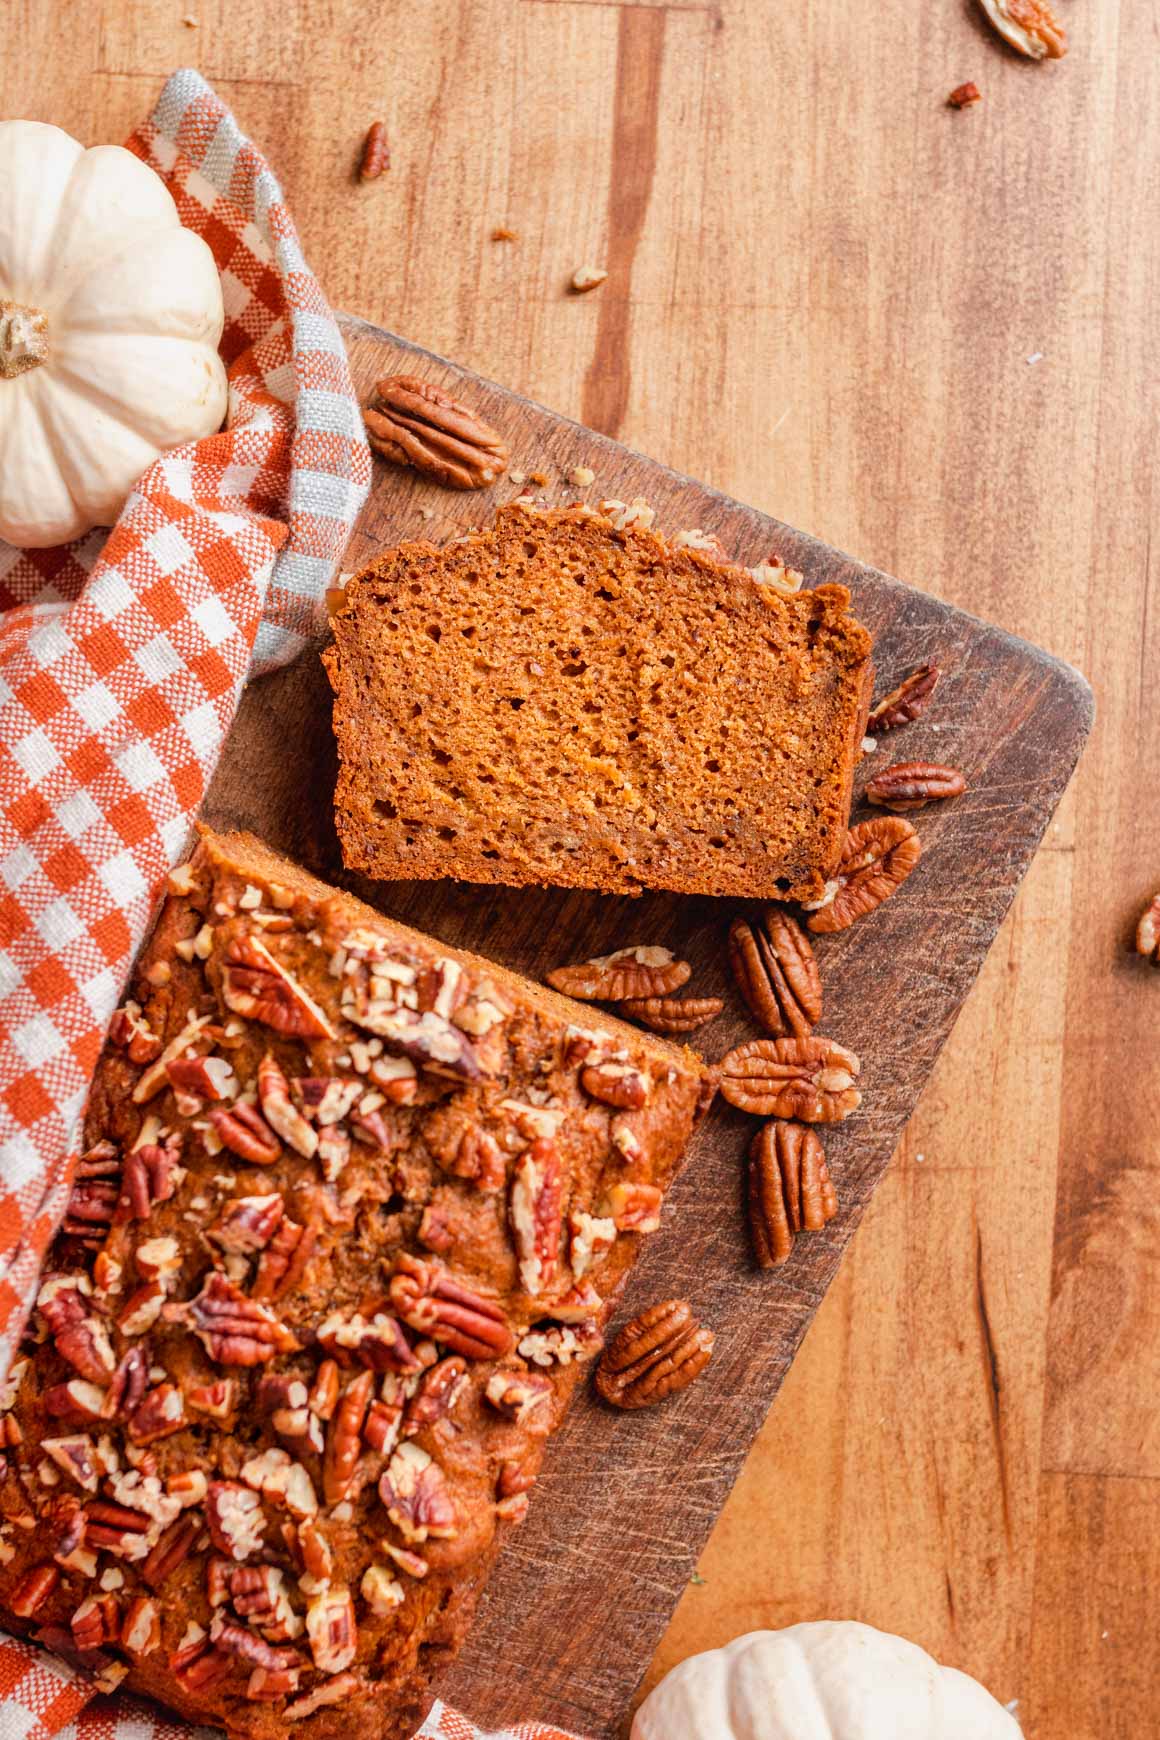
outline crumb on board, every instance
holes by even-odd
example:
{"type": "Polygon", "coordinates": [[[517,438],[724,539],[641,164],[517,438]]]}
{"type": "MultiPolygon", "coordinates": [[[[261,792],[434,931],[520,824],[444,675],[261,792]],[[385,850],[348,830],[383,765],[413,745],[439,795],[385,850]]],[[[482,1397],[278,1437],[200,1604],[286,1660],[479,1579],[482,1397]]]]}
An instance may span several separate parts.
{"type": "Polygon", "coordinates": [[[596,288],[606,280],[608,275],[606,270],[589,265],[584,265],[576,268],[571,277],[570,284],[573,293],[583,294],[596,288]]]}
{"type": "Polygon", "coordinates": [[[494,242],[501,242],[514,243],[520,240],[519,232],[505,225],[501,225],[493,228],[490,239],[494,242]]]}
{"type": "Polygon", "coordinates": [[[589,487],[595,480],[595,472],[591,467],[577,465],[570,468],[565,475],[565,481],[577,487],[589,487]]]}

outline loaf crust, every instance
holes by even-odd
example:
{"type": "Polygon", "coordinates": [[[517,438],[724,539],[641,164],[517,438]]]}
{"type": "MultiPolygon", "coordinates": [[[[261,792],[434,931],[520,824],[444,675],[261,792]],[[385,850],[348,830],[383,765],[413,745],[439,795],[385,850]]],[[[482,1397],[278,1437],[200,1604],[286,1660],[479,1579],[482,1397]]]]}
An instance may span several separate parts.
{"type": "Polygon", "coordinates": [[[349,582],[325,661],[335,694],[334,721],[340,758],[335,817],[347,865],[379,878],[458,878],[485,883],[552,884],[634,894],[647,887],[714,895],[819,900],[840,856],[872,683],[871,636],[848,613],[849,593],[835,584],[787,594],[744,568],[584,507],[542,510],[516,503],[500,509],[493,527],[440,548],[418,541],[385,552],[349,582]]]}
{"type": "Polygon", "coordinates": [[[546,1436],[558,1425],[640,1243],[714,1086],[698,1057],[399,925],[323,885],[248,836],[206,834],[170,891],[94,1080],[82,1161],[67,1220],[50,1258],[26,1348],[0,1400],[6,1467],[0,1496],[0,1613],[7,1625],[182,1713],[256,1740],[294,1732],[310,1740],[404,1740],[423,1719],[432,1671],[459,1646],[502,1537],[525,1513],[546,1436]],[[641,1103],[619,1110],[583,1087],[590,1087],[641,1103]]]}

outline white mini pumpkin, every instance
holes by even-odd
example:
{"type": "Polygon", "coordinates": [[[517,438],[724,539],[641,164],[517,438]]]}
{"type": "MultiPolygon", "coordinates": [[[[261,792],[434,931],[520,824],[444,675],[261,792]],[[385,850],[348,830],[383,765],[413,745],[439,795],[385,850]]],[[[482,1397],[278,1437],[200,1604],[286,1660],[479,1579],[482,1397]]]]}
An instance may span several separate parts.
{"type": "Polygon", "coordinates": [[[171,195],[155,171],[118,145],[85,149],[60,129],[31,121],[0,122],[0,539],[36,548],[61,543],[114,520],[134,483],[161,452],[220,428],[226,407],[228,382],[217,348],[223,327],[222,289],[211,251],[201,237],[182,227],[171,195]]]}
{"type": "Polygon", "coordinates": [[[976,1681],[954,1669],[944,1668],[917,1645],[856,1622],[819,1622],[743,1635],[724,1648],[691,1657],[676,1667],[645,1700],[635,1717],[630,1740],[1021,1740],[1019,1725],[976,1681]]]}

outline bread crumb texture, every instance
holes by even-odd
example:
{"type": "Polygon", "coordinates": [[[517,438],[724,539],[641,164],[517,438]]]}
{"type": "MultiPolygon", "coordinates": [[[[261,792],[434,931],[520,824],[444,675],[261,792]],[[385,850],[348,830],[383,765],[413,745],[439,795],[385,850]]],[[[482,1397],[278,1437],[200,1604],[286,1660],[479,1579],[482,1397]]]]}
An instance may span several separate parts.
{"type": "Polygon", "coordinates": [[[384,879],[453,877],[482,883],[549,884],[634,894],[645,887],[744,897],[818,898],[840,855],[872,680],[870,635],[848,612],[849,592],[834,584],[788,596],[757,581],[751,571],[580,506],[547,510],[512,504],[500,509],[494,526],[440,548],[418,541],[385,552],[350,582],[325,661],[335,693],[334,719],[340,757],[335,816],[347,866],[384,879]]]}

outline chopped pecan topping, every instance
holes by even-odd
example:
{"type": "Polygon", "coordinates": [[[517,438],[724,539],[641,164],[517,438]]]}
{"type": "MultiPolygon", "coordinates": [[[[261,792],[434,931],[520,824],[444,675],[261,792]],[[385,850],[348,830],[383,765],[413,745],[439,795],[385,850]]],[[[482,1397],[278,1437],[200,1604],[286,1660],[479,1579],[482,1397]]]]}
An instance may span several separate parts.
{"type": "Polygon", "coordinates": [[[535,1475],[524,1470],[518,1462],[509,1460],[501,1464],[496,1483],[496,1515],[510,1522],[519,1523],[525,1520],[529,1506],[529,1494],[535,1483],[535,1475]]]}
{"type": "Polygon", "coordinates": [[[500,1369],[494,1372],[488,1380],[485,1391],[487,1401],[505,1417],[532,1431],[549,1431],[551,1427],[551,1403],[553,1388],[551,1380],[541,1373],[500,1369]]]}
{"type": "Polygon", "coordinates": [[[971,80],[953,89],[948,98],[948,105],[960,110],[979,102],[982,94],[977,85],[971,80]]]}
{"type": "Polygon", "coordinates": [[[316,1518],[306,1517],[283,1525],[283,1535],[295,1565],[318,1582],[329,1582],[333,1569],[333,1556],[329,1543],[319,1527],[316,1518]]]}
{"type": "Polygon", "coordinates": [[[164,1383],[146,1391],[141,1401],[129,1416],[127,1429],[130,1440],[138,1444],[152,1443],[183,1428],[186,1424],[183,1395],[180,1389],[172,1383],[164,1383]]]}
{"type": "Polygon", "coordinates": [[[215,1419],[224,1420],[232,1413],[236,1400],[236,1380],[226,1378],[211,1383],[189,1386],[185,1392],[187,1404],[193,1410],[215,1419]]]}
{"type": "Polygon", "coordinates": [[[822,988],[820,974],[810,941],[794,918],[777,908],[769,908],[759,921],[735,920],[730,929],[728,948],[730,964],[740,993],[754,1018],[774,1036],[807,1037],[822,1015],[822,988]]]}
{"type": "Polygon", "coordinates": [[[269,1243],[283,1218],[285,1201],[279,1192],[265,1195],[250,1195],[226,1203],[217,1222],[206,1230],[205,1237],[223,1251],[234,1254],[249,1255],[264,1249],[269,1243]]]}
{"type": "Polygon", "coordinates": [[[409,1544],[420,1544],[430,1538],[451,1539],[457,1532],[455,1510],[440,1467],[415,1443],[407,1441],[397,1448],[379,1482],[379,1495],[389,1517],[409,1544]]]}
{"type": "Polygon", "coordinates": [[[803,1039],[755,1040],[733,1049],[721,1063],[721,1092],[729,1104],[764,1117],[795,1118],[808,1123],[840,1122],[858,1107],[862,1097],[854,1085],[861,1064],[854,1054],[830,1040],[813,1036],[803,1039]]]}
{"type": "Polygon", "coordinates": [[[209,1484],[205,1504],[205,1513],[211,1539],[217,1551],[235,1561],[243,1561],[262,1547],[264,1524],[261,1500],[258,1494],[247,1486],[235,1481],[213,1480],[209,1484]]]}
{"type": "Polygon", "coordinates": [[[922,808],[929,802],[960,796],[966,789],[965,777],[959,770],[942,765],[915,761],[894,765],[875,774],[866,785],[865,794],[868,801],[896,812],[902,812],[922,808]]]}
{"type": "Polygon", "coordinates": [[[413,468],[449,489],[472,490],[489,486],[505,471],[510,453],[501,435],[464,404],[456,401],[431,382],[401,374],[381,378],[364,413],[369,442],[376,452],[393,463],[413,468]]]}
{"type": "Polygon", "coordinates": [[[538,1366],[548,1367],[554,1364],[566,1365],[588,1359],[601,1350],[604,1341],[595,1320],[577,1326],[563,1325],[533,1329],[519,1341],[518,1353],[538,1366]]]}
{"type": "Polygon", "coordinates": [[[544,1307],[545,1313],[557,1322],[581,1324],[593,1319],[603,1306],[603,1300],[591,1283],[583,1281],[544,1307]]]}
{"type": "Polygon", "coordinates": [[[349,1667],[355,1657],[357,1646],[357,1628],[352,1600],[348,1588],[332,1587],[314,1596],[308,1605],[306,1615],[306,1630],[315,1666],[321,1672],[333,1674],[349,1667]]]}
{"type": "Polygon", "coordinates": [[[383,1455],[389,1455],[399,1438],[403,1416],[403,1403],[401,1392],[397,1399],[378,1398],[371,1403],[363,1429],[363,1440],[370,1449],[383,1455]]]}
{"type": "Polygon", "coordinates": [[[365,137],[359,167],[359,179],[364,182],[379,178],[390,168],[390,148],[385,123],[380,119],[372,123],[365,137]]]}
{"type": "Polygon", "coordinates": [[[433,1011],[421,1012],[404,1007],[357,1015],[347,1009],[343,1008],[357,1024],[381,1037],[405,1056],[434,1074],[470,1081],[480,1080],[484,1072],[472,1041],[460,1028],[433,1011]]]}
{"type": "Polygon", "coordinates": [[[281,1144],[271,1128],[255,1107],[245,1101],[237,1101],[232,1108],[212,1107],[209,1113],[209,1120],[224,1147],[247,1162],[262,1166],[273,1165],[281,1156],[281,1144]]]}
{"type": "Polygon", "coordinates": [[[1005,41],[1019,52],[1032,59],[1061,58],[1066,54],[1068,45],[1066,31],[1045,0],[981,0],[982,7],[993,27],[1005,41]]]}
{"type": "Polygon", "coordinates": [[[512,1337],[501,1306],[461,1285],[440,1264],[400,1253],[395,1261],[395,1271],[390,1284],[391,1301],[405,1324],[470,1359],[489,1359],[501,1357],[512,1349],[512,1337]]]}
{"type": "Polygon", "coordinates": [[[443,1163],[446,1171],[469,1180],[482,1192],[494,1192],[502,1189],[506,1181],[506,1163],[498,1144],[492,1134],[471,1125],[463,1134],[453,1161],[443,1163]]]}
{"type": "Polygon", "coordinates": [[[188,1693],[197,1694],[234,1673],[235,1661],[229,1654],[214,1647],[198,1626],[198,1634],[182,1645],[169,1659],[170,1670],[178,1684],[188,1693]]]}
{"type": "Polygon", "coordinates": [[[276,1646],[267,1642],[248,1628],[234,1623],[219,1612],[211,1623],[209,1634],[210,1642],[221,1652],[261,1668],[275,1670],[293,1668],[301,1659],[298,1651],[292,1647],[276,1646]]]}
{"type": "Polygon", "coordinates": [[[419,1381],[417,1390],[406,1406],[404,1429],[406,1436],[410,1436],[446,1417],[454,1407],[467,1379],[467,1365],[465,1359],[457,1355],[451,1355],[440,1360],[426,1370],[419,1381]]]}
{"type": "Polygon", "coordinates": [[[291,1102],[287,1078],[271,1052],[267,1052],[259,1065],[257,1079],[258,1092],[263,1118],[277,1136],[297,1153],[308,1159],[314,1158],[318,1145],[318,1133],[291,1102]]]}
{"type": "Polygon", "coordinates": [[[131,1097],[134,1104],[145,1104],[169,1085],[168,1065],[188,1053],[210,1023],[210,1017],[196,1015],[191,1009],[182,1027],[154,1061],[148,1065],[134,1086],[131,1097]]]}
{"type": "Polygon", "coordinates": [[[87,1597],[72,1614],[69,1623],[76,1649],[86,1652],[120,1639],[122,1618],[120,1605],[113,1593],[87,1597]]]}
{"type": "Polygon", "coordinates": [[[170,1083],[179,1093],[191,1095],[200,1100],[219,1101],[236,1091],[237,1085],[232,1067],[226,1059],[213,1056],[194,1056],[170,1060],[166,1065],[166,1073],[170,1083]]]}
{"type": "Polygon", "coordinates": [[[428,1574],[429,1568],[428,1562],[419,1554],[409,1549],[400,1547],[384,1539],[379,1543],[380,1547],[393,1561],[397,1565],[409,1575],[417,1579],[422,1579],[428,1574]]]}
{"type": "Polygon", "coordinates": [[[176,1190],[179,1177],[178,1149],[176,1145],[149,1143],[136,1148],[125,1157],[122,1173],[121,1188],[113,1224],[125,1224],[131,1221],[148,1219],[154,1204],[171,1199],[176,1190]]]}
{"type": "Polygon", "coordinates": [[[375,1379],[371,1369],[357,1375],[348,1385],[329,1424],[322,1470],[323,1497],[328,1507],[337,1504],[346,1497],[362,1451],[361,1436],[369,1404],[373,1395],[375,1379]]]}
{"type": "Polygon", "coordinates": [[[536,1139],[518,1161],[514,1169],[509,1200],[509,1217],[518,1259],[521,1284],[528,1295],[537,1296],[550,1286],[557,1272],[562,1220],[563,1183],[559,1156],[552,1140],[536,1139]]]}
{"type": "Polygon", "coordinates": [[[611,1217],[596,1217],[582,1210],[573,1210],[569,1216],[570,1236],[570,1263],[574,1277],[579,1281],[599,1258],[612,1248],[615,1242],[617,1227],[611,1217]]]}
{"type": "Polygon", "coordinates": [[[86,1519],[82,1503],[73,1493],[53,1496],[43,1508],[38,1519],[53,1558],[59,1562],[68,1562],[82,1545],[85,1533],[86,1519]]]}
{"type": "Polygon", "coordinates": [[[253,1298],[260,1300],[280,1297],[301,1281],[315,1246],[317,1235],[315,1227],[305,1227],[286,1217],[282,1219],[270,1242],[260,1256],[252,1291],[253,1298]]]}
{"type": "MultiPolygon", "coordinates": [[[[105,1328],[99,1320],[89,1315],[80,1287],[67,1284],[46,1295],[46,1289],[42,1287],[38,1305],[58,1353],[81,1377],[99,1386],[107,1385],[115,1367],[115,1357],[105,1328]]],[[[77,1277],[83,1280],[87,1291],[87,1278],[77,1277]]]]}
{"type": "Polygon", "coordinates": [[[580,1072],[581,1086],[590,1097],[618,1109],[639,1109],[647,1103],[651,1084],[648,1075],[631,1065],[609,1061],[585,1065],[580,1072]]]}
{"type": "Polygon", "coordinates": [[[335,1032],[322,1010],[301,985],[279,962],[263,941],[253,936],[236,937],[227,948],[222,993],[227,1007],[236,1014],[259,1022],[284,1035],[301,1039],[336,1038],[335,1032]]]}
{"type": "Polygon", "coordinates": [[[295,1351],[300,1345],[294,1336],[266,1306],[249,1298],[217,1271],[208,1274],[201,1291],[195,1298],[184,1303],[167,1305],[164,1310],[165,1320],[185,1324],[199,1339],[211,1358],[218,1364],[248,1366],[265,1362],[280,1354],[295,1351]]]}
{"type": "Polygon", "coordinates": [[[286,1706],[281,1713],[283,1720],[298,1721],[313,1715],[319,1708],[332,1706],[349,1698],[359,1685],[359,1681],[355,1675],[345,1672],[328,1679],[294,1702],[286,1706]]]}
{"type": "Polygon", "coordinates": [[[364,1574],[360,1584],[360,1594],[370,1609],[376,1616],[383,1617],[405,1600],[405,1593],[402,1585],[383,1566],[371,1565],[364,1574]]]}
{"type": "Polygon", "coordinates": [[[595,957],[583,963],[556,969],[546,975],[547,983],[560,992],[579,1000],[618,1002],[667,996],[688,982],[692,969],[688,963],[676,959],[668,948],[648,945],[639,945],[621,949],[606,957],[595,957]]]}
{"type": "Polygon", "coordinates": [[[827,1168],[821,1141],[814,1130],[800,1123],[775,1120],[764,1125],[754,1137],[750,1150],[748,1193],[751,1225],[758,1262],[763,1269],[783,1264],[790,1255],[795,1235],[802,1230],[818,1230],[837,1213],[838,1202],[827,1168]]]}
{"type": "Polygon", "coordinates": [[[135,1337],[144,1335],[158,1320],[167,1295],[166,1288],[160,1280],[143,1283],[130,1294],[116,1320],[118,1328],[124,1337],[135,1337]]]}
{"type": "MultiPolygon", "coordinates": [[[[73,1186],[62,1227],[63,1233],[81,1240],[95,1249],[102,1243],[112,1222],[120,1191],[119,1180],[109,1177],[78,1177],[73,1186]]],[[[119,1163],[114,1163],[114,1171],[120,1173],[119,1163]]]]}
{"type": "Polygon", "coordinates": [[[349,1315],[341,1311],[330,1314],[317,1330],[319,1345],[348,1363],[352,1360],[375,1371],[386,1372],[418,1371],[420,1364],[397,1319],[388,1313],[378,1311],[370,1320],[358,1313],[349,1315]]]}
{"type": "Polygon", "coordinates": [[[107,1390],[86,1380],[75,1378],[49,1388],[43,1392],[41,1399],[45,1413],[52,1418],[79,1424],[95,1422],[104,1416],[107,1390]]]}
{"type": "Polygon", "coordinates": [[[241,1477],[246,1485],[272,1503],[285,1506],[297,1520],[317,1514],[318,1502],[313,1483],[307,1470],[301,1463],[295,1462],[281,1447],[269,1447],[246,1461],[241,1468],[241,1477]]]}
{"type": "Polygon", "coordinates": [[[144,1394],[148,1379],[148,1363],[143,1347],[137,1346],[128,1349],[118,1363],[109,1386],[103,1410],[104,1415],[111,1419],[125,1419],[134,1411],[144,1394]]]}
{"type": "Polygon", "coordinates": [[[335,1360],[329,1358],[321,1361],[316,1371],[308,1399],[310,1410],[323,1420],[330,1420],[338,1401],[340,1390],[339,1370],[335,1360]]]}
{"type": "Polygon", "coordinates": [[[858,824],[848,832],[832,893],[829,887],[823,904],[811,910],[809,929],[815,933],[841,931],[888,899],[918,864],[922,847],[912,824],[899,817],[880,817],[858,824]]]}
{"type": "Polygon", "coordinates": [[[135,1560],[145,1559],[150,1549],[149,1535],[149,1521],[145,1515],[125,1504],[98,1499],[85,1506],[85,1542],[91,1549],[108,1551],[117,1556],[135,1560]]]}
{"type": "Polygon", "coordinates": [[[939,680],[941,672],[937,665],[930,664],[920,667],[911,673],[893,690],[874,706],[868,717],[867,732],[875,736],[904,725],[918,718],[925,708],[939,680]]]}
{"type": "Polygon", "coordinates": [[[299,1687],[301,1669],[296,1667],[273,1670],[255,1666],[247,1682],[244,1696],[249,1701],[264,1701],[275,1702],[296,1692],[299,1687]]]}
{"type": "Polygon", "coordinates": [[[645,1234],[655,1231],[659,1228],[663,1193],[658,1187],[636,1182],[619,1181],[611,1186],[607,1194],[607,1211],[618,1231],[645,1234]]]}
{"type": "Polygon", "coordinates": [[[1141,915],[1136,932],[1136,948],[1138,953],[1156,966],[1160,966],[1160,894],[1159,892],[1141,915]]]}
{"type": "Polygon", "coordinates": [[[162,1049],[162,1040],[153,1032],[144,1018],[141,1006],[130,998],[114,1015],[109,1026],[109,1042],[125,1052],[130,1062],[140,1065],[152,1063],[159,1055],[162,1049]]]}
{"type": "Polygon", "coordinates": [[[203,1530],[200,1516],[187,1514],[177,1518],[160,1537],[141,1565],[140,1572],[142,1579],[151,1587],[160,1588],[189,1556],[203,1530]]]}
{"type": "Polygon", "coordinates": [[[678,998],[654,996],[646,998],[622,1000],[618,1012],[639,1022],[654,1031],[666,1034],[688,1033],[696,1030],[717,1018],[724,1008],[723,1000],[718,998],[678,998]]]}
{"type": "Polygon", "coordinates": [[[715,1337],[712,1332],[697,1325],[687,1301],[667,1300],[649,1307],[621,1330],[606,1350],[596,1374],[596,1387],[605,1400],[621,1408],[631,1409],[652,1405],[689,1386],[709,1364],[715,1337]]]}
{"type": "Polygon", "coordinates": [[[120,1638],[121,1645],[131,1656],[143,1656],[151,1653],[160,1646],[161,1638],[160,1616],[156,1602],[147,1596],[137,1595],[131,1599],[125,1615],[120,1638]]]}

